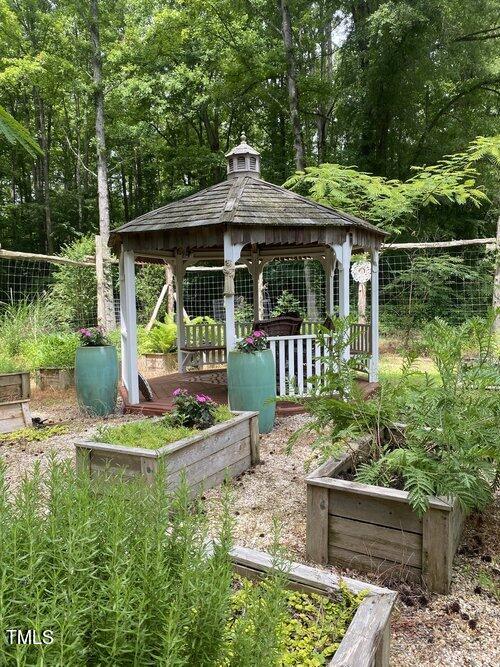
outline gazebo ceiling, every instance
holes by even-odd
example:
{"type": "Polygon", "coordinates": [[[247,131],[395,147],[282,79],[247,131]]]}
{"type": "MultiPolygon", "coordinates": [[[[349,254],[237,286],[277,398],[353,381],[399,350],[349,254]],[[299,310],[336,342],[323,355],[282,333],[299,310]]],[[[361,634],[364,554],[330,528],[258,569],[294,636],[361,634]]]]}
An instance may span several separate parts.
{"type": "Polygon", "coordinates": [[[123,241],[129,246],[135,246],[134,238],[141,241],[140,246],[148,245],[145,237],[169,236],[173,244],[182,235],[185,246],[212,247],[219,244],[217,240],[226,228],[233,228],[251,242],[254,228],[256,242],[263,238],[268,239],[274,227],[280,244],[285,243],[288,229],[292,246],[301,237],[306,244],[309,237],[311,244],[332,237],[333,232],[344,234],[351,232],[360,239],[369,240],[371,246],[379,245],[386,233],[373,225],[354,216],[314,202],[294,192],[260,179],[258,152],[250,147],[243,138],[241,144],[228,154],[228,179],[192,195],[140,216],[113,231],[109,242],[116,250],[123,241]]]}

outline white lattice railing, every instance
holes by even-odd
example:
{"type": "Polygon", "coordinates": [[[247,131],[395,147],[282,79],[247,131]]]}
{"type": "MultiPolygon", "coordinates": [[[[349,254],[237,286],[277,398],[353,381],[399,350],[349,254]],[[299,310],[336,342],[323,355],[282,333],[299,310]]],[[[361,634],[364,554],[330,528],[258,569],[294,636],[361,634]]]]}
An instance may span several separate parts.
{"type": "MultiPolygon", "coordinates": [[[[309,380],[312,376],[320,376],[322,369],[321,357],[325,354],[323,348],[316,340],[315,329],[318,323],[304,323],[302,330],[308,332],[293,336],[277,336],[269,338],[270,345],[276,364],[277,396],[284,396],[294,395],[299,396],[310,393],[312,386],[309,380]]],[[[215,324],[186,325],[186,345],[194,347],[224,345],[225,339],[224,324],[215,324]]],[[[371,346],[370,325],[364,324],[354,324],[352,332],[354,336],[351,350],[353,354],[371,354],[371,346]]],[[[212,350],[200,353],[200,365],[222,364],[226,362],[226,350],[212,350]]],[[[237,323],[236,328],[237,338],[247,335],[252,331],[252,323],[237,323]]]]}

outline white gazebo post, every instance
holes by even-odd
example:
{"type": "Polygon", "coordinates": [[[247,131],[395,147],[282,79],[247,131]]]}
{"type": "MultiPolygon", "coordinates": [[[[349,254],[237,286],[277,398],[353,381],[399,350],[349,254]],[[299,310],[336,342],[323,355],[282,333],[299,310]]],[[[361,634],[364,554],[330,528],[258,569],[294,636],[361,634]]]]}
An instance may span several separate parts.
{"type": "Polygon", "coordinates": [[[371,299],[370,320],[371,328],[370,332],[371,338],[371,355],[369,371],[369,382],[378,382],[379,346],[379,253],[378,249],[371,252],[371,299]]]}
{"type": "Polygon", "coordinates": [[[122,379],[128,394],[128,400],[130,404],[139,404],[138,370],[137,363],[136,297],[134,251],[124,250],[122,245],[119,264],[120,282],[120,309],[121,331],[122,369],[122,379]]]}
{"type": "MultiPolygon", "coordinates": [[[[347,233],[346,240],[340,245],[333,245],[339,269],[339,316],[343,318],[349,316],[350,311],[349,292],[350,270],[350,266],[352,247],[351,235],[347,233]]],[[[343,356],[347,361],[350,357],[350,344],[345,347],[343,356]]]]}
{"type": "Polygon", "coordinates": [[[224,274],[224,303],[226,320],[225,323],[226,347],[226,354],[235,348],[236,342],[235,311],[235,287],[234,283],[235,273],[235,265],[240,256],[243,244],[233,244],[230,231],[224,231],[224,264],[223,268],[224,274]]]}
{"type": "Polygon", "coordinates": [[[181,255],[176,255],[172,265],[176,289],[176,316],[177,338],[177,348],[178,370],[181,373],[185,371],[186,356],[182,350],[185,346],[186,338],[186,333],[184,317],[184,288],[183,284],[186,268],[186,264],[181,255]]]}

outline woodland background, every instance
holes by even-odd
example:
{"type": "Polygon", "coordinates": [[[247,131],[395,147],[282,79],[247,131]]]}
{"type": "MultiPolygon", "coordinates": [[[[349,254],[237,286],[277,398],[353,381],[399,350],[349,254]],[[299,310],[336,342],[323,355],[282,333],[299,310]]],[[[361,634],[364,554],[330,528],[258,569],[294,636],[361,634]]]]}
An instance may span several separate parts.
{"type": "MultiPolygon", "coordinates": [[[[44,153],[35,157],[0,136],[0,241],[3,248],[52,253],[74,240],[98,230],[96,116],[96,100],[102,98],[111,227],[225,178],[224,152],[236,144],[243,129],[250,143],[261,151],[263,178],[282,185],[297,170],[327,162],[355,167],[353,179],[359,171],[405,181],[415,173],[412,167],[438,163],[443,156],[465,150],[474,138],[498,133],[500,9],[496,0],[317,0],[88,0],[0,0],[0,104],[32,132],[44,153]],[[95,80],[96,65],[102,77],[95,80]]],[[[399,221],[398,241],[494,236],[498,212],[497,182],[491,168],[478,164],[478,174],[485,196],[478,208],[474,199],[438,201],[439,206],[426,207],[399,221]]]]}

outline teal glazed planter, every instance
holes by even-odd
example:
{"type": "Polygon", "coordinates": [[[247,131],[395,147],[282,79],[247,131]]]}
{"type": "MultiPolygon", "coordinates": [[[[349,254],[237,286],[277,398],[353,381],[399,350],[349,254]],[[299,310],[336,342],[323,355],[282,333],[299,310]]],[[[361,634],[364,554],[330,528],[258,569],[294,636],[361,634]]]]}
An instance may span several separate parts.
{"type": "Polygon", "coordinates": [[[239,411],[259,411],[259,433],[268,433],[273,429],[276,407],[276,378],[274,357],[270,349],[251,353],[247,353],[234,350],[229,352],[227,365],[228,393],[229,403],[232,410],[239,411]]]}
{"type": "Polygon", "coordinates": [[[87,346],[78,348],[76,353],[75,372],[75,381],[79,406],[92,416],[105,416],[114,412],[116,405],[119,373],[117,352],[115,347],[111,345],[103,346],[87,346]]]}

